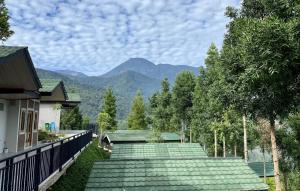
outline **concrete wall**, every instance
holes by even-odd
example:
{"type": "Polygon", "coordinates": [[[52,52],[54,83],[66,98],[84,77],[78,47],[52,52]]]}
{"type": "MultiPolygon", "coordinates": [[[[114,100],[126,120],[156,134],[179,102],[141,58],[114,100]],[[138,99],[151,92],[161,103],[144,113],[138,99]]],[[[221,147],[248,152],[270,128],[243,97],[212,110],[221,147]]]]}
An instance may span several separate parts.
{"type": "Polygon", "coordinates": [[[61,109],[61,105],[60,104],[52,103],[40,103],[40,107],[39,122],[39,129],[44,129],[45,127],[45,123],[49,123],[54,122],[55,124],[56,132],[60,131],[59,130],[60,122],[61,109]]]}
{"type": "Polygon", "coordinates": [[[18,135],[19,121],[20,102],[19,100],[11,100],[13,101],[8,101],[7,106],[7,121],[6,142],[9,152],[16,152],[17,150],[18,135]]]}
{"type": "Polygon", "coordinates": [[[4,144],[6,140],[6,132],[7,116],[7,104],[6,100],[0,99],[0,105],[1,103],[0,110],[0,153],[2,153],[4,148],[4,144]]]}

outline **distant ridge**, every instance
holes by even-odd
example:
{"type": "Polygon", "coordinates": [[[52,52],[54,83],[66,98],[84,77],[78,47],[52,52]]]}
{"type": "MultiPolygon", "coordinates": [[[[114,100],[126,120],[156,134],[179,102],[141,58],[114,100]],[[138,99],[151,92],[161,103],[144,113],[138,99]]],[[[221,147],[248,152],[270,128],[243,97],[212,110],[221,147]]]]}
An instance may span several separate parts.
{"type": "Polygon", "coordinates": [[[85,77],[88,75],[83,74],[85,73],[69,70],[55,70],[54,72],[61,74],[68,75],[68,76],[79,77],[77,76],[81,77],[85,77]]]}
{"type": "Polygon", "coordinates": [[[189,66],[181,65],[174,66],[169,64],[160,64],[156,65],[149,61],[143,58],[131,58],[105,74],[100,76],[88,76],[80,72],[68,70],[64,70],[50,71],[41,69],[37,69],[39,77],[41,78],[60,79],[64,81],[68,91],[72,91],[79,92],[82,102],[80,105],[81,110],[85,114],[91,117],[92,121],[95,121],[101,107],[102,101],[101,97],[106,88],[111,87],[117,96],[117,118],[121,120],[126,120],[133,98],[137,90],[141,91],[145,101],[155,92],[160,90],[161,80],[166,77],[168,78],[172,85],[175,80],[177,74],[185,69],[198,75],[198,68],[189,66]]]}
{"type": "Polygon", "coordinates": [[[176,74],[184,70],[187,70],[193,72],[196,76],[198,73],[198,68],[190,66],[182,65],[160,64],[156,65],[153,63],[143,58],[130,58],[130,59],[121,64],[110,71],[102,75],[101,77],[109,77],[116,76],[124,72],[128,71],[132,71],[140,73],[151,78],[157,79],[161,80],[166,77],[167,78],[172,82],[176,79],[176,74]]]}

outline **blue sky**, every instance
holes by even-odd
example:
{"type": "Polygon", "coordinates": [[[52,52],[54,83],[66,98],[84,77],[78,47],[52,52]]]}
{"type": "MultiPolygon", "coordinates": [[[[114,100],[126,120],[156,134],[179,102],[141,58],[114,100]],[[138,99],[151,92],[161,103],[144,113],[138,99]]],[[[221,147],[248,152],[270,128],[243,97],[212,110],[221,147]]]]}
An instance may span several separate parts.
{"type": "Polygon", "coordinates": [[[4,44],[28,46],[31,56],[36,67],[53,70],[65,69],[83,72],[89,75],[99,75],[104,73],[132,57],[141,57],[149,60],[156,64],[162,63],[166,64],[200,66],[204,61],[208,47],[213,41],[220,48],[228,20],[224,15],[225,8],[229,5],[238,7],[241,0],[21,0],[5,0],[11,16],[10,23],[15,34],[4,44]]]}

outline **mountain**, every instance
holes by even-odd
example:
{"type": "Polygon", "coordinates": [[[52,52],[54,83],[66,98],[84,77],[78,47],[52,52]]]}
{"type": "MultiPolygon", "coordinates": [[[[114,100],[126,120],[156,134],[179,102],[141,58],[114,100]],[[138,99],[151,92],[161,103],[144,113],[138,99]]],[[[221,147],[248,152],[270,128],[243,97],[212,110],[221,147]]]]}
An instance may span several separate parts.
{"type": "Polygon", "coordinates": [[[145,102],[147,102],[149,97],[156,91],[160,90],[160,82],[165,76],[169,79],[171,83],[175,81],[176,74],[184,70],[188,70],[197,73],[198,69],[190,66],[176,66],[165,64],[156,65],[146,59],[138,58],[132,58],[112,70],[104,75],[100,76],[88,76],[81,73],[68,70],[51,71],[40,69],[36,69],[40,78],[60,79],[64,81],[67,91],[71,91],[80,92],[81,100],[80,108],[82,112],[90,117],[92,121],[96,121],[96,117],[100,110],[102,102],[102,95],[106,88],[111,87],[115,93],[117,100],[117,117],[120,121],[126,119],[130,109],[133,98],[138,89],[142,92],[145,102]]]}
{"type": "Polygon", "coordinates": [[[83,74],[85,73],[69,70],[56,70],[54,71],[60,74],[63,74],[68,76],[77,77],[87,77],[87,75],[83,74]]]}
{"type": "Polygon", "coordinates": [[[182,65],[159,64],[157,65],[143,58],[131,58],[110,71],[101,76],[104,77],[109,77],[116,76],[124,72],[128,71],[132,71],[137,72],[149,77],[150,78],[152,78],[160,80],[166,77],[172,82],[174,82],[176,77],[176,74],[184,70],[187,70],[193,72],[196,76],[198,73],[198,68],[190,66],[182,65]]]}

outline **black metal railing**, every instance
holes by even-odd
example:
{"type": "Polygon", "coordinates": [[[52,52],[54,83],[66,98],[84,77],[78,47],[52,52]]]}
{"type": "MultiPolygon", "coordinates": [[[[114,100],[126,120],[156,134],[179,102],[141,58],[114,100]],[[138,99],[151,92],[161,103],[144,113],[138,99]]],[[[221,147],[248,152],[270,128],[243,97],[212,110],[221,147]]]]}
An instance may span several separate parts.
{"type": "Polygon", "coordinates": [[[88,131],[48,144],[8,157],[0,160],[0,191],[27,191],[38,190],[39,185],[56,171],[58,170],[61,171],[63,167],[66,163],[74,158],[76,154],[80,152],[87,144],[91,142],[92,138],[92,131],[88,131]]]}

